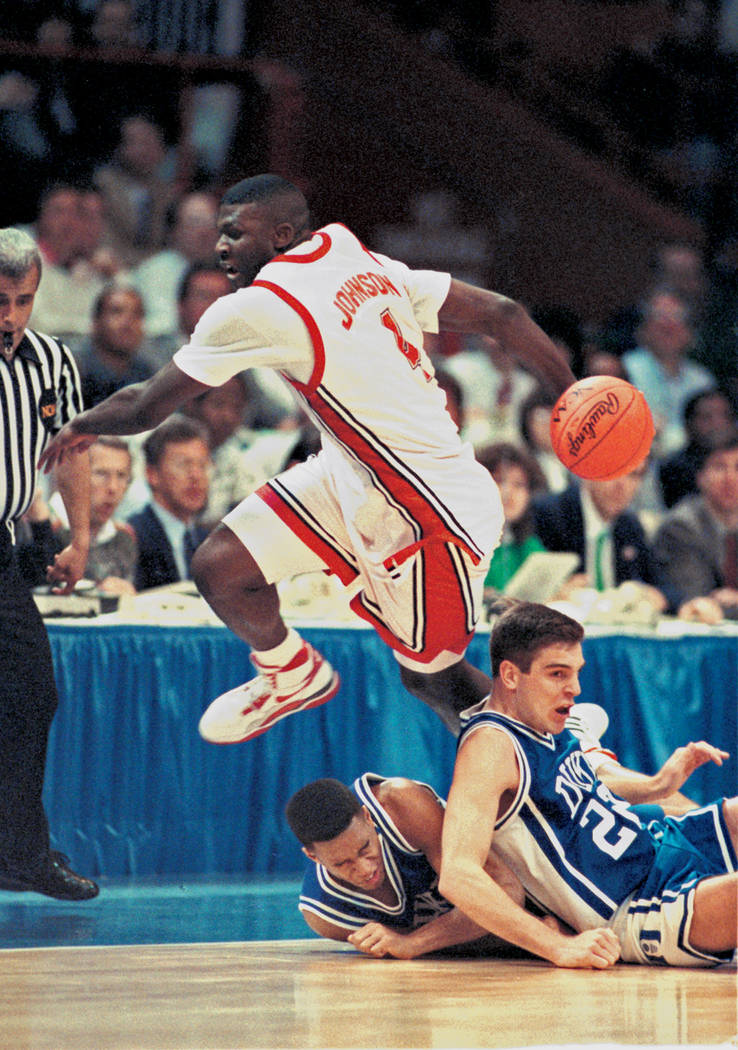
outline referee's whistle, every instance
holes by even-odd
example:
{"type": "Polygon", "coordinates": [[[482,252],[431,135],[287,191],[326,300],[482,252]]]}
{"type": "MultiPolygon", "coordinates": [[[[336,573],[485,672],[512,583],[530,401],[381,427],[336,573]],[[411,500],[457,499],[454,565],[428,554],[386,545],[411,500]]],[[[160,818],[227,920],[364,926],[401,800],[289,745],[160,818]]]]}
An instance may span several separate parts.
{"type": "Polygon", "coordinates": [[[4,331],[3,334],[3,344],[2,348],[3,354],[7,360],[11,360],[13,353],[13,336],[12,332],[4,331]]]}

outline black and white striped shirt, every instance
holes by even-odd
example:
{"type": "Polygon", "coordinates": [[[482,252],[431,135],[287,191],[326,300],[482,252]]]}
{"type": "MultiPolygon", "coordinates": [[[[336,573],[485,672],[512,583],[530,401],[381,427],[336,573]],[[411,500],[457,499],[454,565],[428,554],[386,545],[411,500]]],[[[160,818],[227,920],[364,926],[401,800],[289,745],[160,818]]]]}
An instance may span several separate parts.
{"type": "Polygon", "coordinates": [[[0,356],[0,456],[5,467],[0,477],[0,522],[13,524],[28,509],[35,491],[38,460],[49,438],[82,409],[82,401],[79,374],[71,352],[58,340],[28,329],[10,363],[0,356]]]}

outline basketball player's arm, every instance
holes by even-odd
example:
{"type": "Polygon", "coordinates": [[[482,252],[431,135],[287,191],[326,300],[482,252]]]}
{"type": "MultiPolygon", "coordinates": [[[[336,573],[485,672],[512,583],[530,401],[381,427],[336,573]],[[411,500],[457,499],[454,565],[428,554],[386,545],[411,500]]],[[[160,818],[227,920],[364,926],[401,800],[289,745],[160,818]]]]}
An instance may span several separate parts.
{"type": "Polygon", "coordinates": [[[611,791],[632,804],[659,803],[667,814],[677,815],[697,807],[695,803],[682,794],[679,790],[693,772],[702,765],[711,761],[720,766],[730,754],[703,741],[689,743],[675,750],[657,773],[649,776],[621,765],[613,758],[602,761],[596,768],[597,775],[611,791]]]}
{"type": "MultiPolygon", "coordinates": [[[[388,956],[407,959],[486,937],[485,948],[491,951],[504,947],[499,941],[457,909],[453,908],[410,932],[403,932],[374,921],[349,936],[348,940],[363,952],[379,957],[388,956]]],[[[403,778],[390,778],[381,784],[378,797],[397,828],[410,845],[424,853],[431,866],[436,872],[440,872],[442,831],[444,810],[436,796],[425,785],[403,778]]],[[[522,904],[525,898],[522,886],[509,869],[498,858],[491,856],[487,862],[491,877],[497,877],[508,893],[522,904]]]]}
{"type": "Polygon", "coordinates": [[[143,382],[126,386],[93,407],[77,415],[52,438],[41,457],[39,464],[47,472],[70,455],[87,450],[99,434],[112,435],[125,435],[139,433],[155,427],[181,406],[211,388],[193,379],[170,361],[149,379],[143,382]]]}
{"type": "Polygon", "coordinates": [[[619,940],[610,929],[601,928],[570,936],[562,934],[515,903],[490,878],[484,867],[493,838],[495,821],[502,798],[518,789],[519,773],[513,745],[508,737],[495,729],[481,728],[466,740],[458,753],[444,823],[440,892],[476,922],[504,939],[562,967],[607,968],[617,962],[620,952],[619,940]]]}
{"type": "Polygon", "coordinates": [[[485,335],[493,339],[525,368],[533,373],[556,397],[575,382],[575,377],[561,352],[518,302],[496,293],[452,279],[449,293],[438,314],[440,330],[485,335]]]}

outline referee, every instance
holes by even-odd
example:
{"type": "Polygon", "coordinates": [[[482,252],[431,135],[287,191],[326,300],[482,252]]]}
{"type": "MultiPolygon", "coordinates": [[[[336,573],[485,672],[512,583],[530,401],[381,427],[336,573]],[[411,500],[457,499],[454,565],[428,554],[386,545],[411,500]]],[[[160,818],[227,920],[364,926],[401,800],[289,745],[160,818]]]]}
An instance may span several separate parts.
{"type": "MultiPolygon", "coordinates": [[[[81,900],[97,896],[98,885],[71,870],[66,855],[50,849],[49,828],[42,800],[48,734],[58,702],[49,641],[30,591],[19,574],[14,547],[15,525],[34,497],[39,456],[52,433],[82,409],[78,375],[71,353],[59,341],[26,329],[41,275],[41,258],[33,239],[17,229],[0,229],[0,448],[5,470],[0,475],[0,889],[37,892],[60,899],[81,900]]],[[[70,519],[70,544],[57,555],[46,573],[62,594],[70,592],[84,571],[89,544],[89,464],[85,456],[74,458],[73,470],[63,463],[55,478],[70,519]]]]}

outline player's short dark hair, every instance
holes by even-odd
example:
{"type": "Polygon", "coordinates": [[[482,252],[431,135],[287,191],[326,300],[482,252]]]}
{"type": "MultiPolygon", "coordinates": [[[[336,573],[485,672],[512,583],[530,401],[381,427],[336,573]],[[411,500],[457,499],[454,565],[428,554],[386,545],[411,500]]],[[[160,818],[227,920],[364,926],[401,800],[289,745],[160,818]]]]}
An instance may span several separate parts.
{"type": "Polygon", "coordinates": [[[209,448],[210,446],[209,434],[206,427],[198,421],[187,416],[177,413],[164,421],[149,434],[143,443],[143,449],[146,465],[150,467],[155,467],[159,465],[166,449],[170,444],[181,443],[199,439],[209,448]]]}
{"type": "Polygon", "coordinates": [[[301,191],[292,183],[278,175],[266,173],[246,178],[231,186],[225,191],[221,199],[221,204],[263,203],[271,200],[278,196],[292,194],[302,197],[301,191]]]}
{"type": "Polygon", "coordinates": [[[309,227],[310,215],[307,202],[301,191],[292,183],[278,175],[266,173],[257,175],[244,179],[228,188],[221,197],[221,205],[260,204],[276,203],[284,213],[284,218],[289,220],[299,233],[309,227]]]}
{"type": "Polygon", "coordinates": [[[361,805],[356,795],[342,782],[333,778],[322,778],[309,783],[294,793],[287,803],[285,813],[289,826],[302,845],[308,847],[317,842],[326,842],[332,840],[346,830],[357,813],[361,812],[361,805]]]}
{"type": "Polygon", "coordinates": [[[556,644],[573,645],[580,643],[584,635],[584,629],[579,622],[564,614],[543,604],[530,602],[516,602],[506,609],[495,623],[490,636],[490,655],[492,678],[498,677],[501,661],[509,660],[524,673],[528,673],[535,657],[545,647],[556,644]]]}

